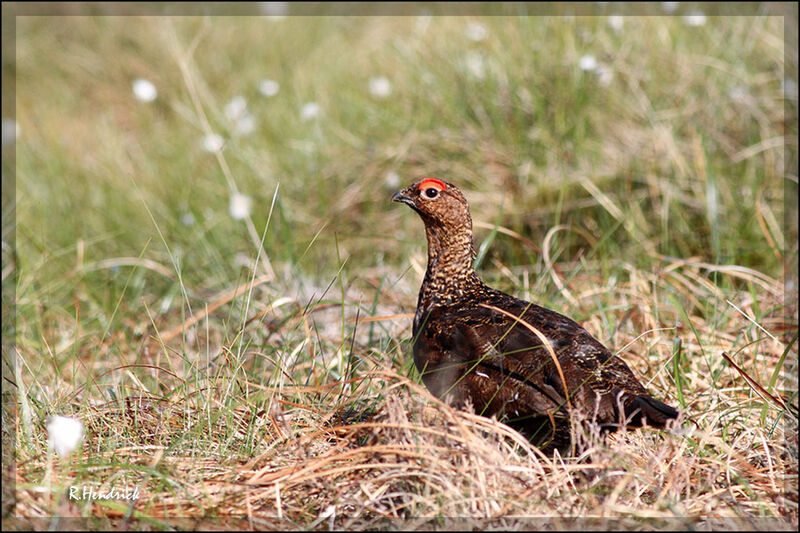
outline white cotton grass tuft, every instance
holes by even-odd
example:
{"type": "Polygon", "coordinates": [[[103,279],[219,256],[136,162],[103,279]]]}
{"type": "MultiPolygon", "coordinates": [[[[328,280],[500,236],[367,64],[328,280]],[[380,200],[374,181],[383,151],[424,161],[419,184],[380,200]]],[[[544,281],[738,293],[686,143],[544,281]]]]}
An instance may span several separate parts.
{"type": "Polygon", "coordinates": [[[300,115],[303,120],[310,120],[317,117],[320,112],[320,106],[315,102],[308,102],[302,106],[300,111],[300,115]]]}
{"type": "Polygon", "coordinates": [[[259,82],[259,91],[263,96],[267,97],[271,97],[277,95],[280,89],[280,85],[277,81],[270,79],[264,79],[259,82]]]}
{"type": "Polygon", "coordinates": [[[383,99],[391,95],[392,91],[392,85],[388,78],[382,76],[370,78],[368,86],[369,92],[374,98],[383,99]]]}
{"type": "Polygon", "coordinates": [[[55,450],[60,457],[65,457],[77,448],[83,437],[84,431],[83,424],[78,420],[74,418],[55,415],[49,418],[46,425],[48,436],[48,443],[50,448],[55,450]]]}
{"type": "Polygon", "coordinates": [[[424,13],[417,16],[415,20],[415,31],[420,34],[424,34],[427,30],[430,24],[432,19],[432,15],[428,13],[424,13]]]}
{"type": "Polygon", "coordinates": [[[798,98],[798,86],[794,79],[789,78],[785,78],[782,82],[782,90],[784,94],[785,98],[797,102],[798,98]]]}
{"type": "Polygon", "coordinates": [[[262,14],[267,16],[271,20],[275,21],[283,19],[289,12],[289,2],[258,2],[258,7],[262,14]]]}
{"type": "Polygon", "coordinates": [[[256,124],[256,119],[250,112],[246,112],[236,120],[234,126],[234,130],[237,135],[243,136],[247,135],[251,133],[255,130],[256,124]]]}
{"type": "Polygon", "coordinates": [[[252,269],[255,264],[254,258],[247,254],[243,252],[238,252],[234,257],[234,264],[239,267],[243,267],[248,269],[252,269]]]}
{"type": "Polygon", "coordinates": [[[616,32],[620,32],[624,26],[624,17],[619,15],[613,15],[608,17],[608,23],[611,28],[616,32]]]}
{"type": "Polygon", "coordinates": [[[465,34],[467,38],[475,42],[484,41],[488,35],[488,31],[486,27],[482,24],[477,22],[473,22],[468,24],[465,30],[465,34]]]}
{"type": "Polygon", "coordinates": [[[256,125],[256,118],[247,110],[247,100],[242,96],[234,96],[225,106],[223,110],[226,117],[233,122],[233,130],[237,135],[244,136],[254,132],[256,125]]]}
{"type": "Polygon", "coordinates": [[[586,71],[592,71],[596,69],[598,64],[596,58],[592,55],[583,55],[579,60],[579,69],[586,71]]]}
{"type": "Polygon", "coordinates": [[[468,74],[473,77],[480,80],[484,79],[486,74],[485,69],[485,64],[483,55],[478,52],[468,52],[465,58],[465,66],[468,74]]]}
{"type": "Polygon", "coordinates": [[[223,111],[226,117],[230,120],[234,120],[238,118],[245,112],[247,107],[247,103],[246,99],[242,96],[234,96],[225,106],[223,111]]]}
{"type": "Polygon", "coordinates": [[[158,91],[154,84],[149,80],[142,78],[137,78],[132,85],[132,90],[135,98],[142,102],[148,103],[154,101],[157,97],[158,91]]]}
{"type": "Polygon", "coordinates": [[[612,68],[608,65],[604,63],[600,63],[597,65],[596,72],[599,83],[603,86],[608,86],[612,83],[614,76],[614,72],[612,68]]]}
{"type": "Polygon", "coordinates": [[[687,26],[696,27],[704,26],[707,21],[706,17],[702,12],[696,11],[692,13],[684,16],[684,22],[687,26]]]}
{"type": "Polygon", "coordinates": [[[731,100],[735,102],[742,103],[747,102],[750,98],[749,92],[747,87],[741,86],[735,86],[728,90],[728,95],[731,100]]]}
{"type": "Polygon", "coordinates": [[[400,175],[395,171],[393,170],[386,173],[385,178],[385,183],[388,188],[393,189],[400,185],[400,175]]]}
{"type": "Polygon", "coordinates": [[[224,144],[224,139],[220,135],[215,133],[212,133],[205,136],[204,137],[202,142],[203,148],[206,152],[213,153],[219,152],[222,148],[224,144]]]}
{"type": "Polygon", "coordinates": [[[248,195],[237,192],[230,197],[229,212],[232,218],[236,220],[241,220],[250,216],[252,205],[252,200],[248,195]]]}
{"type": "Polygon", "coordinates": [[[9,146],[15,143],[20,134],[20,129],[19,125],[15,120],[8,118],[4,118],[2,121],[2,146],[9,146]]]}
{"type": "Polygon", "coordinates": [[[672,14],[673,13],[678,9],[680,2],[661,2],[661,6],[663,11],[668,14],[672,14]]]}

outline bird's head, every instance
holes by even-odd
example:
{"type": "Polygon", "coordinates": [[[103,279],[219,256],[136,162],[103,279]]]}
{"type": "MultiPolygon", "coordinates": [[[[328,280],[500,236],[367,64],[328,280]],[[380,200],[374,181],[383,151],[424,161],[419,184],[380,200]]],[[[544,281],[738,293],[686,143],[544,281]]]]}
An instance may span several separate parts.
{"type": "Polygon", "coordinates": [[[471,230],[471,219],[467,202],[460,190],[451,183],[431,178],[427,178],[416,182],[409,186],[395,193],[392,197],[392,201],[405,203],[419,214],[427,226],[441,226],[447,228],[466,226],[471,230]]]}

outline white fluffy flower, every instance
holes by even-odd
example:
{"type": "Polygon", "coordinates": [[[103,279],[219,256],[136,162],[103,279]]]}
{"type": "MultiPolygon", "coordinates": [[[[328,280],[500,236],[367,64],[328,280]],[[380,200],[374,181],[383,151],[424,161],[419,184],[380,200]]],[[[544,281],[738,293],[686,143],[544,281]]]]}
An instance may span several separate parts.
{"type": "Polygon", "coordinates": [[[234,258],[234,265],[245,268],[250,269],[254,266],[254,258],[243,252],[238,252],[234,258]]]}
{"type": "Polygon", "coordinates": [[[247,105],[246,99],[242,96],[236,96],[228,102],[224,108],[224,113],[228,119],[233,120],[238,118],[245,112],[247,105]]]}
{"type": "Polygon", "coordinates": [[[430,14],[421,14],[416,17],[415,22],[415,30],[419,33],[425,33],[430,24],[432,17],[430,14]]]}
{"type": "Polygon", "coordinates": [[[733,101],[738,102],[746,102],[749,98],[749,93],[746,87],[740,86],[735,86],[728,91],[728,95],[733,101]]]}
{"type": "Polygon", "coordinates": [[[400,177],[397,172],[393,171],[386,172],[385,179],[385,183],[388,188],[394,189],[400,185],[400,177]]]}
{"type": "Polygon", "coordinates": [[[318,116],[320,112],[320,106],[315,102],[310,102],[303,105],[300,112],[301,118],[304,120],[309,120],[314,118],[318,116]]]}
{"type": "Polygon", "coordinates": [[[689,26],[696,27],[702,26],[706,24],[706,17],[703,13],[699,12],[692,12],[694,13],[684,16],[684,20],[685,24],[689,26]]]}
{"type": "Polygon", "coordinates": [[[797,84],[793,79],[789,78],[785,78],[782,83],[782,89],[785,97],[790,100],[797,101],[798,99],[798,88],[797,84]]]}
{"type": "Polygon", "coordinates": [[[618,32],[622,30],[624,25],[624,17],[617,15],[613,15],[608,17],[608,24],[614,31],[618,32]]]}
{"type": "Polygon", "coordinates": [[[219,134],[211,133],[213,134],[206,135],[203,139],[203,149],[208,152],[215,153],[221,150],[224,144],[224,140],[219,134]]]}
{"type": "Polygon", "coordinates": [[[247,135],[251,133],[255,130],[256,122],[255,118],[250,112],[246,112],[237,119],[234,128],[236,134],[243,136],[247,135]]]}
{"type": "Polygon", "coordinates": [[[270,79],[263,79],[259,84],[259,92],[266,97],[271,97],[276,95],[279,91],[280,87],[278,82],[274,80],[270,79]]]}
{"type": "Polygon", "coordinates": [[[15,142],[20,133],[20,129],[19,125],[15,120],[11,119],[4,118],[2,121],[2,146],[9,146],[15,142]]]}
{"type": "Polygon", "coordinates": [[[392,93],[392,86],[390,81],[386,77],[380,76],[381,77],[376,77],[369,80],[369,91],[372,96],[381,99],[386,98],[392,93]]]}
{"type": "Polygon", "coordinates": [[[230,199],[229,212],[232,218],[239,220],[243,219],[249,216],[251,212],[252,200],[249,196],[236,192],[238,193],[233,194],[230,199]]]}
{"type": "Polygon", "coordinates": [[[289,10],[289,2],[259,2],[258,5],[261,12],[272,20],[281,20],[286,16],[289,10]]]}
{"type": "Polygon", "coordinates": [[[70,417],[56,416],[51,416],[48,420],[47,424],[48,440],[49,446],[57,452],[62,457],[69,455],[78,445],[82,439],[84,430],[83,425],[79,420],[70,417]]]}
{"type": "Polygon", "coordinates": [[[678,9],[680,2],[662,2],[661,5],[664,12],[668,14],[672,14],[673,13],[678,9]]]}
{"type": "Polygon", "coordinates": [[[596,69],[598,64],[596,58],[591,55],[583,55],[579,60],[579,66],[581,70],[588,71],[592,71],[596,69]]]}
{"type": "Polygon", "coordinates": [[[488,35],[488,31],[486,27],[481,23],[473,22],[468,25],[465,31],[466,37],[471,40],[477,42],[484,40],[488,35]]]}
{"type": "Polygon", "coordinates": [[[151,102],[157,98],[157,90],[154,84],[146,79],[140,78],[133,81],[132,88],[133,92],[136,99],[142,102],[151,102]]]}
{"type": "Polygon", "coordinates": [[[608,65],[604,63],[598,63],[596,72],[598,77],[599,83],[604,86],[609,86],[613,80],[614,72],[612,68],[608,65]]]}
{"type": "Polygon", "coordinates": [[[224,108],[224,113],[228,119],[234,122],[233,129],[236,134],[242,136],[250,134],[255,130],[256,122],[255,118],[247,109],[247,104],[246,99],[242,96],[236,96],[228,102],[224,108]]]}
{"type": "Polygon", "coordinates": [[[469,52],[465,58],[465,64],[467,72],[476,79],[485,79],[485,65],[483,57],[480,53],[474,52],[469,52]]]}

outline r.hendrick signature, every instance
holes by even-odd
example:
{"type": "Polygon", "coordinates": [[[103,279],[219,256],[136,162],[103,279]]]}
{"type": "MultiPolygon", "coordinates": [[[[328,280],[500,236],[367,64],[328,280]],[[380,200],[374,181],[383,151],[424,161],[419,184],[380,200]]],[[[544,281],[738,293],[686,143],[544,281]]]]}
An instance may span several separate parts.
{"type": "Polygon", "coordinates": [[[90,486],[69,486],[69,500],[139,500],[139,486],[132,488],[126,487],[122,490],[113,487],[108,490],[99,490],[90,486]]]}

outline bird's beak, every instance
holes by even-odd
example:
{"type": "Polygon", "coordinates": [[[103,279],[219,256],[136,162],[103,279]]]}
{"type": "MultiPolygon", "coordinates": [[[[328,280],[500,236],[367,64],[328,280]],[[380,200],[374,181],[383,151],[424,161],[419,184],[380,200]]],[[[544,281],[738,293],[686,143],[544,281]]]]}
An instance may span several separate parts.
{"type": "Polygon", "coordinates": [[[412,197],[407,193],[408,189],[404,189],[397,192],[393,195],[391,199],[393,202],[397,202],[404,203],[410,206],[414,207],[414,201],[412,197]]]}

